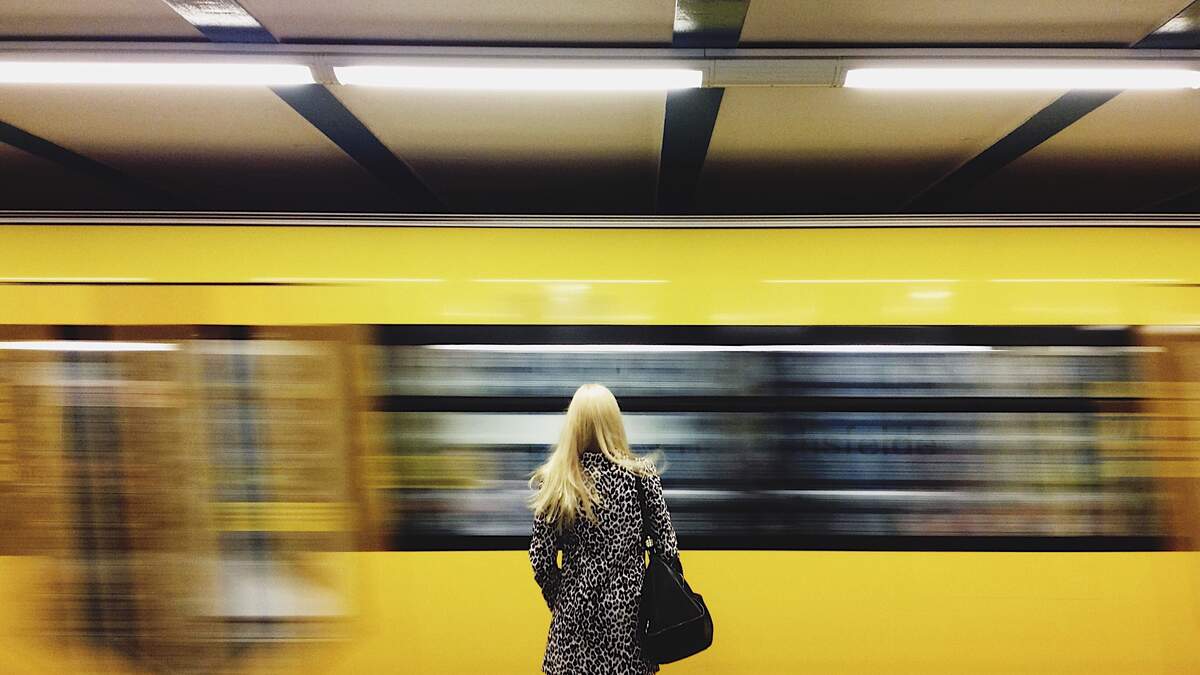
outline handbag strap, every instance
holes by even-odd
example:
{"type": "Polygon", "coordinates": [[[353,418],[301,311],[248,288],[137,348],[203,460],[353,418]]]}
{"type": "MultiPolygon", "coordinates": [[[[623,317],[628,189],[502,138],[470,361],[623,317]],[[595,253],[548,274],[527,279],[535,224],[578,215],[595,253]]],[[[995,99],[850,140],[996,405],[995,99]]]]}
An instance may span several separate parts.
{"type": "Polygon", "coordinates": [[[635,480],[637,487],[637,491],[641,514],[641,536],[643,545],[646,550],[651,550],[653,545],[653,539],[651,533],[650,520],[646,501],[644,483],[643,485],[644,477],[635,474],[635,480]]]}

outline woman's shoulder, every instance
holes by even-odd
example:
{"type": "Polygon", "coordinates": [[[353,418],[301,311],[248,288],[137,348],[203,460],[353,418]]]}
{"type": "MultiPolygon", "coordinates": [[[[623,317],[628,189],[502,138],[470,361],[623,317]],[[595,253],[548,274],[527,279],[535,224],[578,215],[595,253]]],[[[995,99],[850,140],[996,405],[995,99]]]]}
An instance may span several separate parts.
{"type": "Polygon", "coordinates": [[[656,466],[649,458],[638,458],[628,463],[618,463],[608,459],[605,455],[599,452],[583,452],[582,459],[583,466],[590,470],[597,470],[617,473],[628,476],[653,480],[658,480],[658,472],[656,466]]]}

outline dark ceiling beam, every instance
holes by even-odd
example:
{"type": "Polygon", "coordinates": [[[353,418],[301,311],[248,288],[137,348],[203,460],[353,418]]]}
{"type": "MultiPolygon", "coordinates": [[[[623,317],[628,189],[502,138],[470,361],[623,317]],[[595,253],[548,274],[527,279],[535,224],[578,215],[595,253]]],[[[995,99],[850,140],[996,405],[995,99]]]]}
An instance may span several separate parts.
{"type": "Polygon", "coordinates": [[[54,163],[74,173],[90,177],[132,198],[136,204],[144,208],[176,210],[195,207],[190,202],[171,193],[141,181],[113,167],[80,154],[0,120],[0,141],[43,159],[54,163]]]}
{"type": "Polygon", "coordinates": [[[1153,49],[1195,49],[1200,48],[1200,0],[1196,0],[1190,4],[1168,21],[1134,45],[1138,48],[1153,49]]]}
{"type": "Polygon", "coordinates": [[[657,213],[687,213],[693,210],[695,195],[725,88],[714,87],[681,90],[668,92],[665,109],[664,128],[659,166],[657,193],[657,213]]]}
{"type": "Polygon", "coordinates": [[[390,188],[401,200],[406,209],[420,211],[437,211],[443,208],[441,202],[425,185],[408,165],[394,154],[322,84],[274,87],[273,91],[299,114],[336,144],[372,175],[390,188]]]}
{"type": "Polygon", "coordinates": [[[966,193],[985,179],[1047,140],[1117,95],[1119,91],[1069,91],[1031,117],[1005,136],[912,199],[904,210],[911,212],[925,212],[934,211],[954,198],[966,193]]]}
{"type": "MultiPolygon", "coordinates": [[[[272,91],[308,122],[328,138],[398,198],[397,208],[409,211],[444,211],[443,203],[426,185],[409,165],[393,153],[334,95],[322,84],[272,87],[272,91]]],[[[163,0],[166,4],[214,42],[276,43],[277,39],[235,0],[163,0]]]]}
{"type": "Polygon", "coordinates": [[[162,0],[173,10],[213,42],[260,43],[277,43],[275,37],[268,31],[246,10],[235,0],[162,0]]]}
{"type": "Polygon", "coordinates": [[[740,41],[740,37],[750,0],[676,0],[672,46],[678,48],[735,48],[740,41]]]}
{"type": "MultiPolygon", "coordinates": [[[[1162,26],[1139,43],[1138,47],[1169,49],[1200,49],[1200,0],[1196,0],[1189,5],[1162,26]]],[[[1144,205],[1138,210],[1161,213],[1182,212],[1195,212],[1200,210],[1200,187],[1195,187],[1173,196],[1144,205]]]]}
{"type": "Polygon", "coordinates": [[[1200,187],[1192,187],[1182,192],[1171,195],[1164,199],[1156,200],[1137,209],[1138,213],[1192,213],[1200,211],[1200,187]]]}
{"type": "MultiPolygon", "coordinates": [[[[656,211],[660,213],[687,213],[694,209],[695,196],[724,93],[723,87],[671,91],[667,93],[656,196],[656,211]]],[[[734,48],[738,44],[750,0],[676,0],[672,46],[679,48],[734,48]]]]}
{"type": "MultiPolygon", "coordinates": [[[[1117,95],[1121,91],[1084,91],[1072,90],[1063,95],[989,147],[911,199],[902,210],[908,212],[936,212],[970,191],[984,180],[1076,122],[1117,95]]],[[[1132,45],[1136,49],[1189,49],[1200,48],[1200,0],[1196,0],[1157,29],[1132,45]]]]}

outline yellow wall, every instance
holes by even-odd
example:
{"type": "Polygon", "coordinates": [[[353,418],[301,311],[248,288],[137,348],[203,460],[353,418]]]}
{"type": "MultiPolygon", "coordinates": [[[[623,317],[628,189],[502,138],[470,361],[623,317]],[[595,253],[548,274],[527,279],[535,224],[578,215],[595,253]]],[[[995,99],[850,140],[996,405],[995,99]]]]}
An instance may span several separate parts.
{"type": "MultiPolygon", "coordinates": [[[[691,673],[992,673],[1171,674],[1200,672],[1200,553],[1023,553],[684,552],[687,574],[705,596],[717,622],[714,648],[690,660],[665,667],[667,673],[691,673]]],[[[356,588],[357,617],[343,643],[259,647],[234,662],[236,672],[357,673],[376,672],[443,673],[536,673],[550,617],[534,587],[524,552],[461,552],[457,553],[354,553],[340,556],[356,588]]],[[[19,627],[22,588],[39,565],[37,559],[0,558],[0,630],[0,672],[96,672],[96,656],[38,639],[19,627]]]]}
{"type": "Polygon", "coordinates": [[[382,323],[827,324],[1200,324],[1200,228],[903,228],[879,229],[667,230],[270,227],[78,227],[0,226],[0,283],[0,323],[223,323],[246,324],[382,323]],[[107,280],[134,282],[303,282],[310,285],[273,286],[29,285],[31,281],[107,280]]]}

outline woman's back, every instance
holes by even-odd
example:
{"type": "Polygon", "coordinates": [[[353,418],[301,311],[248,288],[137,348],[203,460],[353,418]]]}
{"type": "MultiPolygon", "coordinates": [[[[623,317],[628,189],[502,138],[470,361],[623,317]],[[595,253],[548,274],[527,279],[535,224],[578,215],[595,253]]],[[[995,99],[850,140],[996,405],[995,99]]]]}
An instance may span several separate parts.
{"type": "Polygon", "coordinates": [[[645,564],[638,485],[640,480],[650,518],[650,534],[656,550],[669,559],[677,555],[676,538],[665,503],[660,478],[651,470],[636,471],[616,463],[596,447],[586,447],[577,454],[582,478],[589,489],[591,518],[582,513],[560,528],[540,514],[535,516],[529,553],[536,580],[553,615],[542,669],[551,674],[642,674],[656,671],[658,667],[643,660],[638,642],[638,615],[645,564]],[[557,566],[558,550],[562,550],[562,567],[557,566]]]}

